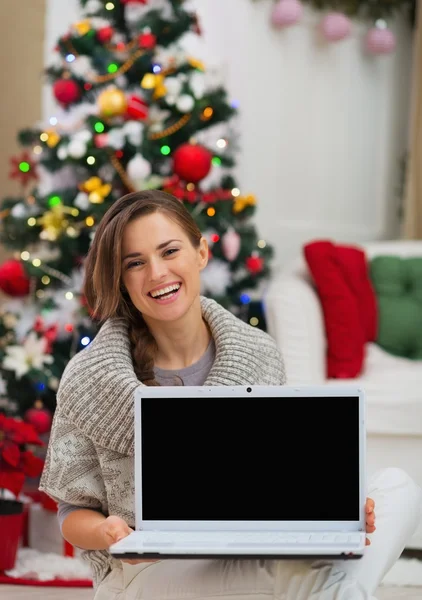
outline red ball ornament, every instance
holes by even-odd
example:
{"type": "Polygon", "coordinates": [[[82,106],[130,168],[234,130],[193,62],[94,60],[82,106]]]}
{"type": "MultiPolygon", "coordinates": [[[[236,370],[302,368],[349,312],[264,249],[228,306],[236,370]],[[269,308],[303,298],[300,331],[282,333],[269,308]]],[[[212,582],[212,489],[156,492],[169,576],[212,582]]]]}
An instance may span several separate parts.
{"type": "Polygon", "coordinates": [[[254,275],[258,274],[263,271],[264,265],[264,260],[262,257],[256,256],[250,256],[245,260],[246,267],[251,274],[254,275]]]}
{"type": "Polygon", "coordinates": [[[20,297],[28,295],[30,288],[30,281],[24,269],[22,264],[19,260],[9,259],[0,266],[0,289],[9,296],[16,297],[20,297]]]}
{"type": "Polygon", "coordinates": [[[96,36],[99,42],[103,44],[109,43],[114,33],[114,29],[110,26],[106,26],[101,28],[96,32],[96,36]]]}
{"type": "Polygon", "coordinates": [[[173,170],[180,178],[189,183],[195,183],[205,178],[211,170],[212,162],[212,154],[203,146],[186,143],[178,147],[173,154],[173,170]]]}
{"type": "Polygon", "coordinates": [[[127,98],[127,107],[125,117],[136,120],[143,120],[147,119],[148,115],[148,104],[142,99],[138,96],[134,95],[127,98]]]}
{"type": "Polygon", "coordinates": [[[42,402],[37,401],[32,409],[27,410],[24,416],[24,420],[28,423],[32,425],[39,435],[41,435],[50,431],[52,422],[52,417],[51,412],[47,409],[43,407],[42,402]]]}
{"type": "Polygon", "coordinates": [[[53,87],[53,91],[54,95],[58,102],[59,102],[65,106],[69,105],[79,99],[81,95],[81,90],[78,84],[74,80],[70,79],[60,79],[54,83],[53,87]]]}
{"type": "Polygon", "coordinates": [[[141,49],[142,48],[148,50],[154,49],[157,43],[157,39],[155,35],[151,33],[143,33],[138,36],[138,43],[141,49]]]}

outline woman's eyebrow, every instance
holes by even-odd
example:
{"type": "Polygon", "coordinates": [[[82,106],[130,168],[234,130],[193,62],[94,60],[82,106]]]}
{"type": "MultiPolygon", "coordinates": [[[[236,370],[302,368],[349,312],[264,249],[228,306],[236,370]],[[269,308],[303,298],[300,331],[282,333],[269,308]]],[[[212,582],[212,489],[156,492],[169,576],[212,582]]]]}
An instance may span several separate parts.
{"type": "MultiPolygon", "coordinates": [[[[155,250],[159,250],[164,248],[170,244],[174,242],[181,242],[181,240],[177,239],[172,239],[158,245],[155,250]]],[[[142,256],[142,252],[133,252],[123,257],[123,261],[127,259],[128,258],[132,258],[140,256],[142,256]]]]}

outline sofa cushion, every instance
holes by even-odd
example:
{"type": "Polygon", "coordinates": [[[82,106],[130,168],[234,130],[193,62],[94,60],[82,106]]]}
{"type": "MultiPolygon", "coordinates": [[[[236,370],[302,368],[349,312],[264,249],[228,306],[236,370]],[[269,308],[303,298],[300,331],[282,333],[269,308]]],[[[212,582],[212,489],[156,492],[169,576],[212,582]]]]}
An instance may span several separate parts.
{"type": "MultiPolygon", "coordinates": [[[[360,377],[344,381],[344,384],[361,385],[366,395],[366,410],[367,432],[371,434],[406,436],[411,435],[422,436],[422,362],[395,356],[387,352],[375,343],[368,344],[364,372],[360,377]]],[[[327,381],[328,386],[337,385],[335,380],[327,381]]]]}
{"type": "Polygon", "coordinates": [[[327,378],[352,378],[358,376],[362,371],[365,359],[365,343],[374,340],[377,334],[377,308],[375,295],[369,277],[367,260],[364,251],[358,247],[336,244],[327,240],[316,240],[304,245],[303,253],[320,299],[323,312],[327,347],[327,378]]]}
{"type": "Polygon", "coordinates": [[[422,359],[422,257],[377,256],[370,261],[370,275],[376,292],[378,304],[378,333],[376,341],[382,348],[392,354],[412,359],[422,359]]]}

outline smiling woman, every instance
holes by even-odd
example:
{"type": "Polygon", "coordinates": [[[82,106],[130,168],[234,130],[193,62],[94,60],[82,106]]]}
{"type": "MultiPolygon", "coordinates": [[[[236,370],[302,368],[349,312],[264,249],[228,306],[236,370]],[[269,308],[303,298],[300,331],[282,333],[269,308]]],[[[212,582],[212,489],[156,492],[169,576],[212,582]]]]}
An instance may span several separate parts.
{"type": "Polygon", "coordinates": [[[200,296],[200,273],[208,261],[208,244],[195,222],[179,200],[164,192],[154,191],[129,193],[113,205],[100,224],[86,261],[85,293],[94,315],[102,321],[112,317],[124,317],[129,323],[129,334],[137,377],[146,385],[156,385],[154,366],[169,369],[184,368],[199,360],[209,346],[210,334],[201,313],[200,296]]]}
{"type": "MultiPolygon", "coordinates": [[[[200,296],[200,275],[208,260],[207,243],[186,208],[175,198],[160,191],[146,191],[125,195],[109,208],[99,225],[86,261],[85,293],[90,307],[103,323],[91,345],[74,356],[67,365],[58,390],[56,410],[40,489],[59,502],[58,514],[64,538],[73,545],[86,550],[85,556],[91,562],[96,590],[95,600],[144,597],[153,600],[176,597],[185,599],[195,597],[244,600],[260,589],[261,597],[274,597],[282,594],[286,599],[307,600],[313,598],[366,600],[373,593],[381,578],[400,554],[415,527],[420,510],[421,492],[407,474],[397,469],[384,469],[367,483],[372,497],[366,501],[366,533],[373,536],[368,552],[360,561],[318,562],[249,560],[245,561],[221,560],[157,560],[152,564],[128,564],[111,556],[109,549],[112,544],[131,534],[135,526],[134,495],[134,394],[140,385],[168,385],[169,379],[177,377],[183,385],[268,386],[285,384],[283,360],[273,339],[266,333],[243,322],[213,300],[200,296]],[[375,531],[374,500],[380,504],[380,514],[375,531]]],[[[280,475],[282,483],[284,462],[280,456],[280,475]]],[[[171,503],[173,490],[170,485],[167,501],[171,503]]],[[[171,415],[163,413],[162,420],[171,419],[171,415]]],[[[280,436],[287,424],[280,423],[280,436]]],[[[341,494],[334,501],[342,502],[341,494]]]]}

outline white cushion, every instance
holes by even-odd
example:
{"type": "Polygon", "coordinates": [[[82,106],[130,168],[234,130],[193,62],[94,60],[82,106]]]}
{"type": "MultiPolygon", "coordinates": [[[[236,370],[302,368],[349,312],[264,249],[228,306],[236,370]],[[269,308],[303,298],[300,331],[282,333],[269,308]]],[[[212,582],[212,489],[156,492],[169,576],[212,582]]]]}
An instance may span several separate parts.
{"type": "MultiPolygon", "coordinates": [[[[368,344],[364,373],[358,378],[340,381],[343,383],[362,386],[366,393],[367,399],[367,433],[405,435],[417,435],[422,436],[422,360],[415,361],[408,359],[394,356],[384,351],[377,344],[368,344]]],[[[339,384],[340,380],[327,380],[327,385],[339,384]]]]}

